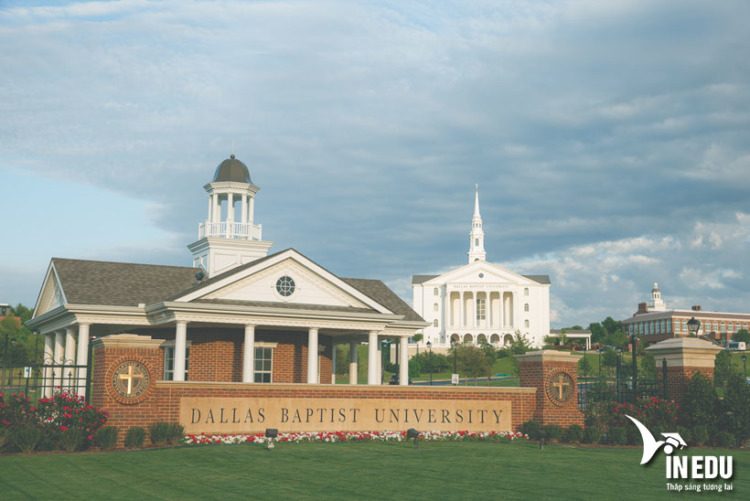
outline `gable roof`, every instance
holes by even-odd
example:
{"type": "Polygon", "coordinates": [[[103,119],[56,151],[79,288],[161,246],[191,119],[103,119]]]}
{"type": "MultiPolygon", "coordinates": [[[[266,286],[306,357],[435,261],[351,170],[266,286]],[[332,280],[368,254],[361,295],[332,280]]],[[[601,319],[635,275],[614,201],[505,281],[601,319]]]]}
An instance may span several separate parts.
{"type": "Polygon", "coordinates": [[[191,287],[196,281],[195,274],[203,270],[197,268],[84,260],[53,258],[52,263],[69,304],[90,304],[118,306],[136,306],[140,303],[150,304],[161,301],[166,297],[191,287]]]}
{"type": "Polygon", "coordinates": [[[523,277],[534,281],[541,284],[551,284],[551,283],[549,275],[522,275],[523,277]]]}
{"type": "Polygon", "coordinates": [[[404,315],[404,320],[425,322],[415,311],[380,280],[368,279],[364,279],[342,278],[342,280],[377,302],[384,306],[395,314],[404,315]]]}
{"type": "MultiPolygon", "coordinates": [[[[243,270],[261,263],[291,249],[287,249],[243,265],[206,280],[198,282],[195,275],[203,270],[199,268],[54,258],[52,264],[65,294],[68,303],[115,306],[137,306],[141,303],[150,304],[171,300],[213,284],[243,270]]],[[[397,315],[403,315],[405,321],[424,321],[415,311],[380,280],[347,278],[339,278],[345,283],[397,315]]],[[[369,308],[338,308],[326,305],[287,305],[276,302],[267,302],[267,306],[352,311],[376,311],[369,308]]],[[[198,302],[211,302],[219,304],[234,304],[261,305],[255,303],[240,301],[199,299],[198,302]]]]}

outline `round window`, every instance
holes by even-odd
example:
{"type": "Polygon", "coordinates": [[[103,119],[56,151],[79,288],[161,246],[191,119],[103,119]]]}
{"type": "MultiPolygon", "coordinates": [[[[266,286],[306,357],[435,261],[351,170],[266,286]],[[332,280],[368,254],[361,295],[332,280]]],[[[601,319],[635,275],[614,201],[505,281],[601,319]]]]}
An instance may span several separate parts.
{"type": "Polygon", "coordinates": [[[483,273],[479,273],[479,278],[483,278],[484,276],[484,274],[483,273]]]}
{"type": "Polygon", "coordinates": [[[295,282],[291,277],[287,276],[283,276],[277,280],[276,285],[276,289],[278,293],[282,296],[286,297],[290,296],[294,293],[295,289],[295,282]]]}

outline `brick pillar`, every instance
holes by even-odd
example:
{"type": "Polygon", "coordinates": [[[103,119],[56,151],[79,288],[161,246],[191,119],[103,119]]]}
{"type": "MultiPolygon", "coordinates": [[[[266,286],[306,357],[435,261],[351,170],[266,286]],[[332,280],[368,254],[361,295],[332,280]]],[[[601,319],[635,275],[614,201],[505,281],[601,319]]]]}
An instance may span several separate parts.
{"type": "Polygon", "coordinates": [[[687,337],[685,338],[675,338],[664,340],[645,349],[653,354],[656,363],[658,378],[662,383],[663,377],[662,363],[666,359],[667,367],[667,398],[676,401],[679,405],[683,405],[689,381],[696,372],[700,372],[713,381],[716,354],[723,349],[711,343],[697,338],[687,337]]]}
{"type": "Polygon", "coordinates": [[[520,373],[520,383],[522,387],[533,387],[537,388],[536,397],[536,408],[533,415],[533,419],[543,425],[556,424],[565,428],[573,424],[583,425],[583,414],[578,410],[577,385],[577,363],[582,356],[553,350],[543,350],[516,356],[519,361],[520,373]]]}

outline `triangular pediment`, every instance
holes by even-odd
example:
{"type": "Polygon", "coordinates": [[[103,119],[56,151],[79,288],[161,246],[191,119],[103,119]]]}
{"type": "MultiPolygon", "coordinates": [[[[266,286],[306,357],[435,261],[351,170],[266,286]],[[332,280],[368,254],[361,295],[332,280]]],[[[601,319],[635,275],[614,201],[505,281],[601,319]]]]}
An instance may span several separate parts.
{"type": "Polygon", "coordinates": [[[458,268],[425,282],[426,285],[449,283],[454,284],[474,284],[483,283],[506,284],[517,285],[521,286],[528,285],[538,285],[538,283],[523,276],[515,273],[499,265],[483,261],[476,261],[467,265],[458,268]]]}
{"type": "Polygon", "coordinates": [[[47,272],[34,309],[34,318],[35,318],[64,304],[67,302],[65,296],[62,286],[54,266],[54,262],[50,262],[47,272]]]}
{"type": "Polygon", "coordinates": [[[290,249],[268,259],[261,260],[257,266],[250,265],[207,286],[176,299],[178,301],[223,301],[258,303],[282,303],[286,306],[297,304],[302,305],[318,305],[336,308],[359,308],[370,309],[383,313],[391,313],[388,309],[294,250],[290,249]],[[281,279],[284,286],[278,288],[281,279]]]}

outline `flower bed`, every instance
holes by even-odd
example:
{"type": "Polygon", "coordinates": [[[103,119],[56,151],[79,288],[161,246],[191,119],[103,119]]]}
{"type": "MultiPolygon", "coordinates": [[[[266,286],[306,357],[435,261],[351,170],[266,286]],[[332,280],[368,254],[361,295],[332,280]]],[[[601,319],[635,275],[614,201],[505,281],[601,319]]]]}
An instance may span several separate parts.
{"type": "MultiPolygon", "coordinates": [[[[368,441],[383,442],[401,442],[407,440],[405,431],[389,432],[370,431],[372,432],[316,432],[282,433],[275,439],[269,439],[262,434],[246,435],[188,435],[184,437],[183,444],[187,445],[252,443],[265,444],[269,441],[301,443],[312,442],[332,443],[341,442],[364,442],[368,441]]],[[[435,432],[430,431],[419,433],[419,441],[501,441],[505,442],[520,439],[529,439],[526,435],[519,432],[470,432],[466,431],[448,432],[435,432]]]]}

